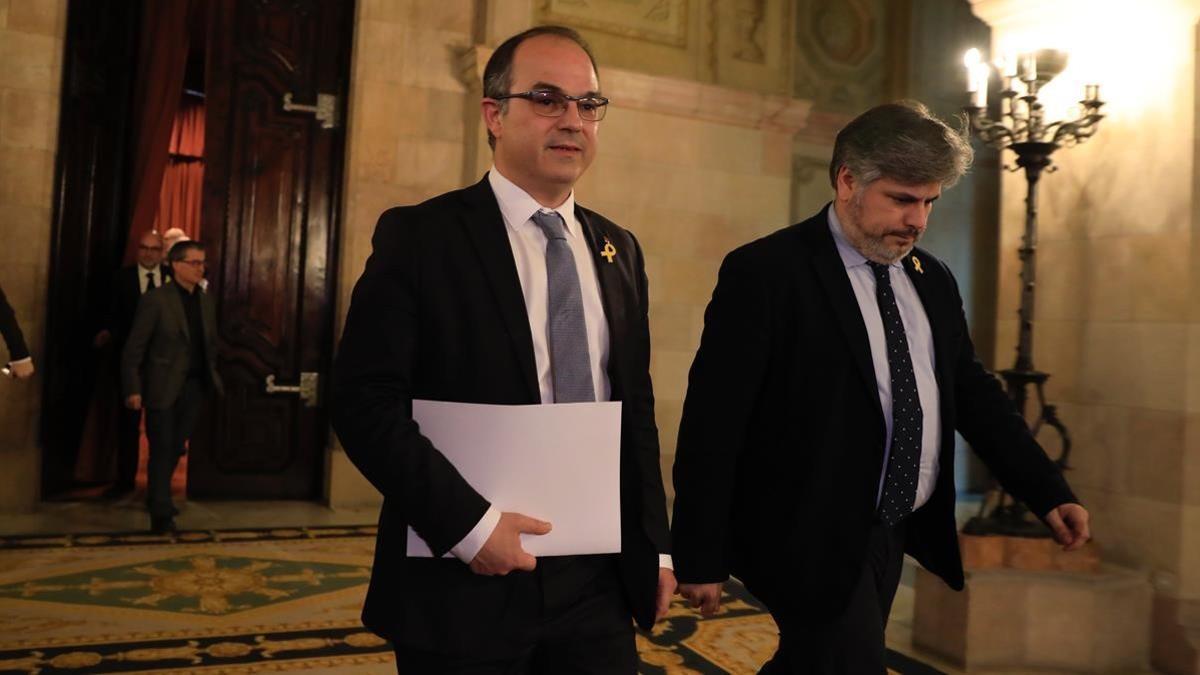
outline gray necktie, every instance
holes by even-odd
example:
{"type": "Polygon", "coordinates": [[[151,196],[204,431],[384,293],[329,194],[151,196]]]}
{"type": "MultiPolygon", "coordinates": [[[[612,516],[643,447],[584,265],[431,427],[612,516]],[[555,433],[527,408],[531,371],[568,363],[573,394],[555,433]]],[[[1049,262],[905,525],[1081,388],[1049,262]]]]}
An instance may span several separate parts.
{"type": "Polygon", "coordinates": [[[555,403],[594,402],[595,398],[580,283],[573,253],[567,240],[563,218],[556,212],[536,211],[531,218],[543,231],[547,239],[546,257],[548,292],[548,332],[555,403]]]}

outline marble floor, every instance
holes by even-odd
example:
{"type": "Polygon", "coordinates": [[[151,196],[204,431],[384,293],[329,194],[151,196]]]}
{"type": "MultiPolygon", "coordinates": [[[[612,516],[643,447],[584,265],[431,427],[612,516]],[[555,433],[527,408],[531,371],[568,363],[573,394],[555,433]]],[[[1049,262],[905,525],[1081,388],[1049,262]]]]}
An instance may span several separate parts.
{"type": "MultiPolygon", "coordinates": [[[[213,502],[179,501],[180,513],[176,520],[181,530],[353,525],[374,524],[377,518],[377,509],[333,509],[316,503],[288,501],[235,501],[213,502]]],[[[0,514],[0,534],[13,535],[134,531],[147,529],[148,521],[140,494],[115,502],[78,501],[43,503],[33,514],[0,514]]],[[[937,657],[913,648],[911,635],[914,602],[912,561],[906,561],[906,570],[893,607],[887,638],[888,647],[936,667],[949,675],[968,675],[937,657]]],[[[1063,671],[972,670],[969,675],[1071,675],[1063,671]]],[[[1121,675],[1153,675],[1153,671],[1132,671],[1121,675]]]]}

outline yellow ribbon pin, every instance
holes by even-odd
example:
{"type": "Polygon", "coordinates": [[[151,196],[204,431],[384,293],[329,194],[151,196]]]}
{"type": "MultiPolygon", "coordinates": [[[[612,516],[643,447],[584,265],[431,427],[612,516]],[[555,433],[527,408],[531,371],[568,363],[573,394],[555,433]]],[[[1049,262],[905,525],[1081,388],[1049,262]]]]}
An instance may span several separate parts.
{"type": "Polygon", "coordinates": [[[612,264],[614,262],[613,257],[617,254],[617,250],[606,236],[604,247],[600,255],[607,259],[608,263],[612,264]]]}
{"type": "Polygon", "coordinates": [[[919,273],[923,275],[923,271],[922,267],[921,262],[915,255],[911,257],[911,261],[915,270],[919,273]]]}

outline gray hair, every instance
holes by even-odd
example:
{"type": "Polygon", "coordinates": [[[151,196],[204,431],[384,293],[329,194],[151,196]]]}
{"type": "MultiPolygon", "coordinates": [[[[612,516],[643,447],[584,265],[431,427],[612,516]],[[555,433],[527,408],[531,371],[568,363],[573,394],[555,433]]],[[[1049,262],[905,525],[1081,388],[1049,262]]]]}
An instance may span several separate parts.
{"type": "MultiPolygon", "coordinates": [[[[531,38],[543,35],[551,35],[571,41],[580,47],[588,56],[594,71],[598,75],[598,69],[595,58],[589,45],[577,31],[568,27],[555,25],[545,25],[531,28],[506,39],[493,53],[486,64],[483,79],[483,98],[495,98],[508,94],[512,84],[512,69],[516,49],[523,42],[531,38]]],[[[490,148],[495,148],[495,139],[489,129],[487,133],[490,148]]],[[[498,103],[502,111],[507,107],[507,100],[503,100],[498,103]]]]}
{"type": "Polygon", "coordinates": [[[944,189],[953,186],[966,172],[973,160],[973,150],[969,142],[965,117],[958,117],[960,129],[956,130],[932,114],[925,105],[915,101],[902,101],[877,106],[863,113],[846,125],[837,135],[829,170],[831,184],[836,189],[837,173],[843,165],[864,186],[884,177],[909,185],[939,182],[944,189]]]}

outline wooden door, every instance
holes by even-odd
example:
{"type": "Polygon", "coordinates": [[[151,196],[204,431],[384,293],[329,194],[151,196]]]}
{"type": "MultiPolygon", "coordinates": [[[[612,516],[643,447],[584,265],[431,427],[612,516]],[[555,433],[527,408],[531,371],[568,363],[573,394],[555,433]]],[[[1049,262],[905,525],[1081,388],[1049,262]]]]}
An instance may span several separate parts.
{"type": "Polygon", "coordinates": [[[192,441],[188,466],[189,497],[304,499],[320,498],[328,427],[323,395],[332,354],[337,230],[344,137],[343,111],[347,88],[354,4],[348,0],[211,0],[208,35],[206,154],[202,230],[208,250],[210,290],[218,305],[220,368],[226,396],[212,399],[192,441]],[[306,373],[317,375],[315,406],[290,393],[268,393],[266,382],[273,375],[278,386],[297,385],[306,373]],[[315,104],[319,98],[334,118],[295,107],[315,104]]]}

